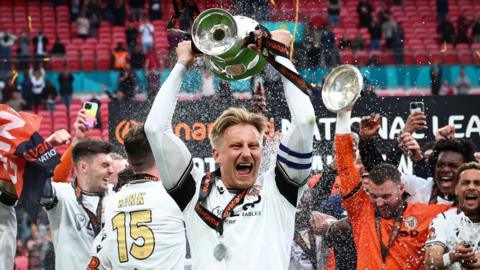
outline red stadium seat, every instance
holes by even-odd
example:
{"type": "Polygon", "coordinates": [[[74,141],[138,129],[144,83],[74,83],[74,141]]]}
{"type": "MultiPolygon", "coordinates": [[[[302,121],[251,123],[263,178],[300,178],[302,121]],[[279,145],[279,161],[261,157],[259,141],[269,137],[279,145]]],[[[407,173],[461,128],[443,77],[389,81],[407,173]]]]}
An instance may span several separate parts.
{"type": "Polygon", "coordinates": [[[80,59],[78,55],[78,54],[76,55],[71,55],[67,56],[67,68],[70,70],[81,70],[80,59]]]}
{"type": "Polygon", "coordinates": [[[56,71],[63,70],[65,68],[65,64],[64,57],[62,56],[52,56],[51,59],[51,68],[54,70],[58,70],[56,71]]]}
{"type": "Polygon", "coordinates": [[[472,64],[474,61],[472,54],[470,50],[466,49],[467,50],[459,50],[458,53],[458,57],[460,64],[472,64]]]}
{"type": "Polygon", "coordinates": [[[455,51],[451,50],[447,50],[444,55],[444,62],[445,64],[449,64],[453,65],[454,64],[458,64],[458,60],[457,53],[455,51]]]}
{"type": "Polygon", "coordinates": [[[100,57],[100,55],[97,59],[97,68],[100,70],[109,70],[111,65],[111,59],[108,57],[100,57]]]}
{"type": "Polygon", "coordinates": [[[92,55],[88,56],[82,55],[82,66],[83,70],[90,71],[92,71],[96,69],[95,57],[92,55]]]}
{"type": "Polygon", "coordinates": [[[427,51],[423,50],[418,50],[420,51],[415,51],[414,56],[415,54],[415,63],[418,65],[426,65],[430,64],[430,61],[429,56],[427,51]]]}
{"type": "Polygon", "coordinates": [[[415,59],[413,54],[411,50],[405,50],[404,53],[404,64],[409,65],[414,65],[415,63],[415,59]]]}
{"type": "Polygon", "coordinates": [[[363,51],[357,51],[355,54],[355,64],[358,66],[365,66],[369,60],[369,56],[368,56],[367,52],[363,51]]]}
{"type": "Polygon", "coordinates": [[[340,60],[341,64],[353,64],[354,62],[354,58],[353,53],[349,50],[344,50],[346,51],[342,51],[341,54],[340,60]]]}

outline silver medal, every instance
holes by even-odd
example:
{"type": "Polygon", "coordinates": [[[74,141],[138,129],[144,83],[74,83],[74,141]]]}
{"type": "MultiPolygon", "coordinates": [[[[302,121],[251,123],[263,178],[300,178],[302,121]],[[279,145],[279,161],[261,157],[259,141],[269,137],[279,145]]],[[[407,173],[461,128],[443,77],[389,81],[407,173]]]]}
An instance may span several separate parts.
{"type": "Polygon", "coordinates": [[[214,249],[213,253],[215,258],[219,261],[223,260],[226,256],[227,254],[227,250],[226,246],[222,243],[218,243],[214,248],[214,249]]]}

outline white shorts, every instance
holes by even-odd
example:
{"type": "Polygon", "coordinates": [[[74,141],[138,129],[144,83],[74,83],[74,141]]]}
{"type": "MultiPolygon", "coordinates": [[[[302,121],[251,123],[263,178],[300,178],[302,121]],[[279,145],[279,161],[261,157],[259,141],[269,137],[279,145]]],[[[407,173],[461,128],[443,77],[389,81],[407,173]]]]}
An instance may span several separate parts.
{"type": "Polygon", "coordinates": [[[9,270],[13,269],[14,265],[14,260],[16,249],[17,222],[16,217],[15,210],[13,206],[8,206],[0,202],[0,260],[0,270],[9,270]]]}

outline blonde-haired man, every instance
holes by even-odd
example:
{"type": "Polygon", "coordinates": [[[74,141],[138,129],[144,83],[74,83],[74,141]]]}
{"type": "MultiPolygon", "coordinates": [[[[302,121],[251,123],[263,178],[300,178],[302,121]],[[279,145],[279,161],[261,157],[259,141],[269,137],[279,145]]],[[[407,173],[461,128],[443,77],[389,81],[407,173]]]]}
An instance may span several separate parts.
{"type": "MultiPolygon", "coordinates": [[[[267,123],[264,117],[239,108],[231,108],[223,112],[217,120],[210,136],[214,159],[220,168],[214,172],[205,174],[193,166],[192,157],[185,145],[172,131],[170,120],[174,112],[178,92],[187,67],[191,65],[194,59],[190,42],[182,42],[176,49],[178,61],[157,95],[145,125],[145,130],[161,174],[162,182],[169,193],[177,203],[184,214],[187,233],[191,249],[193,269],[288,269],[291,243],[293,238],[295,210],[311,167],[313,136],[315,121],[314,111],[309,97],[284,77],[283,79],[285,97],[292,115],[292,125],[282,139],[277,158],[277,165],[267,172],[259,176],[258,171],[262,156],[262,136],[267,123]]],[[[288,31],[273,31],[272,38],[287,45],[293,40],[288,31]]],[[[293,64],[285,58],[276,55],[276,60],[295,72],[293,64]]]]}

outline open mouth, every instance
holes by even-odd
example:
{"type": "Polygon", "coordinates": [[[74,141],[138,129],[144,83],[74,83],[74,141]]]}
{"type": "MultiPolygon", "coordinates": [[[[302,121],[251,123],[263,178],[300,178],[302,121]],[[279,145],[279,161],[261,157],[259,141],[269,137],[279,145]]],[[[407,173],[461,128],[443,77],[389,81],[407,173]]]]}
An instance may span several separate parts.
{"type": "Polygon", "coordinates": [[[453,187],[453,176],[447,175],[449,176],[443,176],[439,178],[439,185],[444,188],[449,188],[453,187]]]}
{"type": "Polygon", "coordinates": [[[253,164],[251,163],[240,163],[236,165],[236,169],[238,174],[241,175],[247,175],[251,173],[253,169],[253,164]]]}
{"type": "Polygon", "coordinates": [[[466,194],[465,197],[465,203],[468,204],[474,204],[476,203],[478,199],[478,195],[476,194],[466,194]]]}

